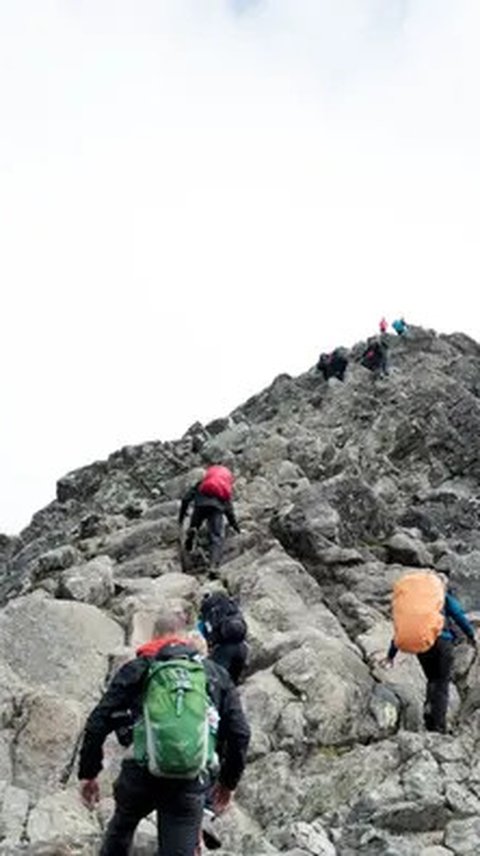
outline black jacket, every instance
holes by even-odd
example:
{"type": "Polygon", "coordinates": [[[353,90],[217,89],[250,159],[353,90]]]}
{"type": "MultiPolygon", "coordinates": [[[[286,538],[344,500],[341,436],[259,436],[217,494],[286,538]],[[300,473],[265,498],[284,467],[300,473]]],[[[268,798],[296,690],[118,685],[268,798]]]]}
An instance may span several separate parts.
{"type": "Polygon", "coordinates": [[[235,531],[240,532],[231,501],[222,499],[201,493],[199,489],[201,482],[198,482],[186,492],[181,501],[181,505],[179,513],[179,522],[182,523],[188,510],[189,505],[193,502],[196,507],[210,507],[215,508],[225,514],[229,523],[235,531]]]}
{"type": "MultiPolygon", "coordinates": [[[[145,679],[151,659],[141,655],[121,667],[114,677],[103,697],[88,717],[82,741],[78,774],[78,779],[94,779],[102,769],[103,753],[103,744],[107,736],[115,728],[115,714],[131,710],[134,719],[140,712],[145,679]]],[[[250,737],[250,729],[243,711],[238,693],[227,672],[207,658],[204,662],[207,675],[208,693],[220,716],[217,746],[220,763],[219,782],[234,791],[244,770],[250,737]]],[[[160,650],[154,659],[162,659],[191,652],[189,648],[177,646],[169,646],[160,650]]]]}
{"type": "Polygon", "coordinates": [[[361,358],[361,364],[372,371],[380,368],[385,365],[388,352],[388,344],[385,339],[381,339],[368,344],[361,358]]]}
{"type": "Polygon", "coordinates": [[[342,349],[338,348],[329,354],[324,353],[320,355],[317,365],[317,369],[322,372],[323,376],[326,382],[331,376],[343,381],[348,364],[348,360],[342,349]]]}

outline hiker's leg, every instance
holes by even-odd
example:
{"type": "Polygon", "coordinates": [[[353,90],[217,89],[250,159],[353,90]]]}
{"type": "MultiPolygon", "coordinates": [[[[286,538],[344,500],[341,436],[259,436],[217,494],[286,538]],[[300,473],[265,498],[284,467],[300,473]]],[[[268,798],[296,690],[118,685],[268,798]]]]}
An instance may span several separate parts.
{"type": "Polygon", "coordinates": [[[121,772],[114,785],[115,811],[113,816],[108,825],[99,856],[128,856],[136,829],[141,819],[147,816],[154,808],[154,802],[151,793],[150,775],[131,759],[123,762],[121,772]]]}
{"type": "Polygon", "coordinates": [[[231,679],[236,686],[239,682],[246,665],[248,654],[248,646],[246,642],[235,643],[235,651],[231,662],[229,671],[231,679]]]}
{"type": "Polygon", "coordinates": [[[418,657],[427,680],[427,690],[424,719],[427,730],[445,732],[449,697],[449,685],[453,661],[453,646],[450,640],[439,638],[431,649],[418,657]]]}
{"type": "Polygon", "coordinates": [[[436,676],[432,683],[431,700],[432,710],[431,710],[433,730],[444,733],[446,732],[449,695],[449,686],[453,663],[453,645],[451,641],[440,638],[434,647],[437,649],[436,654],[436,676]]]}
{"type": "Polygon", "coordinates": [[[196,782],[177,782],[162,780],[161,794],[157,804],[159,856],[194,856],[200,840],[200,832],[205,798],[204,789],[196,782]]]}
{"type": "Polygon", "coordinates": [[[204,508],[200,507],[194,507],[191,517],[185,540],[185,548],[188,552],[192,549],[194,538],[206,517],[204,508]]]}
{"type": "Polygon", "coordinates": [[[234,684],[238,684],[242,672],[245,665],[248,651],[245,641],[240,643],[221,643],[215,646],[210,655],[210,659],[222,666],[229,674],[234,684]]]}
{"type": "Polygon", "coordinates": [[[215,508],[210,510],[208,518],[208,523],[210,546],[210,559],[212,567],[219,567],[223,550],[224,528],[223,513],[219,510],[215,508]]]}
{"type": "Polygon", "coordinates": [[[426,694],[423,715],[425,728],[429,731],[433,731],[432,704],[432,698],[434,686],[435,664],[435,653],[432,647],[426,652],[418,655],[418,659],[427,680],[426,694]]]}

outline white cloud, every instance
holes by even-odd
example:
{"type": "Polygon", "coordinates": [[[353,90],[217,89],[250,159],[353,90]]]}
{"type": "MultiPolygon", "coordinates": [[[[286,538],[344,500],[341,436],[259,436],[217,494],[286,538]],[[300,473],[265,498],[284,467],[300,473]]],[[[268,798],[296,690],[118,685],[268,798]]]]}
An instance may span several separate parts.
{"type": "Polygon", "coordinates": [[[380,316],[400,313],[427,326],[477,333],[475,291],[478,280],[479,116],[476,103],[480,64],[476,43],[480,12],[475,2],[438,0],[384,3],[379,0],[270,0],[242,5],[214,0],[45,2],[26,0],[21,10],[13,4],[0,5],[0,107],[5,129],[0,142],[3,314],[0,353],[3,367],[0,528],[14,529],[53,494],[54,478],[125,443],[179,434],[197,417],[206,419],[230,409],[280,371],[300,372],[315,360],[318,350],[366,336],[380,316]]]}

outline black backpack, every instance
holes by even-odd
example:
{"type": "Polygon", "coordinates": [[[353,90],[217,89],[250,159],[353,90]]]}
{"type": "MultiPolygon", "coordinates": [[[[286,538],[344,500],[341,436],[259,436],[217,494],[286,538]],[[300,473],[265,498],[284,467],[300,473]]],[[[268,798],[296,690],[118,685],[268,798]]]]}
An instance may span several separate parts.
{"type": "Polygon", "coordinates": [[[247,633],[247,625],[239,607],[235,600],[222,592],[216,592],[210,595],[206,595],[201,606],[200,617],[204,625],[208,643],[212,645],[224,643],[239,643],[245,640],[247,633]]]}

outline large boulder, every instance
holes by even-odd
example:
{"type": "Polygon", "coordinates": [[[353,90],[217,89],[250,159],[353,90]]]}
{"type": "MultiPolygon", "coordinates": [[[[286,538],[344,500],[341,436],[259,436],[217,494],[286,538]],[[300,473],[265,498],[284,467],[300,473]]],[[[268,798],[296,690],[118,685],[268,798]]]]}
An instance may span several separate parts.
{"type": "Polygon", "coordinates": [[[258,672],[247,680],[242,693],[242,698],[252,731],[252,737],[249,750],[249,755],[251,759],[265,755],[277,749],[285,749],[293,755],[300,753],[306,744],[306,722],[303,710],[303,705],[297,695],[275,676],[271,670],[258,672]]]}
{"type": "Polygon", "coordinates": [[[114,594],[113,563],[108,556],[98,556],[94,559],[62,573],[59,595],[65,598],[92,604],[96,606],[101,607],[107,604],[114,594]]]}
{"type": "Polygon", "coordinates": [[[332,636],[344,640],[348,638],[340,623],[324,603],[321,591],[299,562],[292,560],[280,547],[274,547],[262,556],[247,553],[221,568],[221,576],[230,591],[239,596],[242,605],[246,610],[248,615],[261,629],[265,638],[276,632],[303,631],[309,628],[318,628],[332,636]]]}
{"type": "Polygon", "coordinates": [[[170,547],[176,544],[178,537],[178,526],[176,517],[163,517],[155,520],[142,522],[114,534],[105,537],[102,541],[100,546],[103,553],[119,563],[128,561],[162,547],[170,547]]]}
{"type": "Polygon", "coordinates": [[[60,696],[70,697],[88,705],[97,699],[103,687],[107,670],[108,656],[123,643],[124,635],[120,626],[95,607],[81,603],[55,600],[40,592],[35,592],[30,595],[12,600],[0,615],[0,657],[24,681],[34,687],[47,687],[60,696]]]}
{"type": "Polygon", "coordinates": [[[40,690],[34,690],[26,695],[23,701],[21,715],[17,727],[17,734],[13,749],[15,776],[15,783],[25,789],[32,795],[47,794],[61,787],[69,779],[74,763],[76,750],[85,719],[85,710],[78,701],[61,698],[53,693],[40,690]]]}
{"type": "Polygon", "coordinates": [[[373,682],[368,669],[359,655],[350,645],[318,631],[306,640],[302,646],[284,655],[274,666],[274,673],[304,704],[304,715],[308,726],[309,740],[320,745],[340,745],[365,736],[374,729],[367,711],[373,687],[373,682]]]}
{"type": "Polygon", "coordinates": [[[28,820],[26,830],[29,840],[33,844],[38,844],[55,840],[64,840],[80,844],[89,843],[90,847],[99,835],[100,829],[96,815],[82,805],[77,788],[73,788],[54,792],[40,799],[31,811],[28,820]]]}
{"type": "Polygon", "coordinates": [[[288,551],[295,555],[311,561],[321,559],[321,552],[333,542],[346,547],[351,547],[359,543],[385,538],[392,530],[393,522],[386,507],[366,483],[356,476],[341,473],[337,476],[303,490],[294,503],[279,511],[272,519],[272,530],[288,551]]]}
{"type": "Polygon", "coordinates": [[[119,578],[117,584],[122,590],[123,595],[115,609],[123,623],[127,625],[130,645],[135,647],[151,638],[157,614],[166,610],[176,614],[188,624],[194,623],[198,610],[200,598],[200,582],[193,577],[179,572],[172,572],[154,579],[148,578],[141,578],[130,580],[119,578]]]}
{"type": "Polygon", "coordinates": [[[7,847],[14,847],[20,845],[23,837],[29,809],[29,795],[27,791],[14,785],[8,785],[2,788],[0,818],[0,827],[3,844],[7,847]]]}

